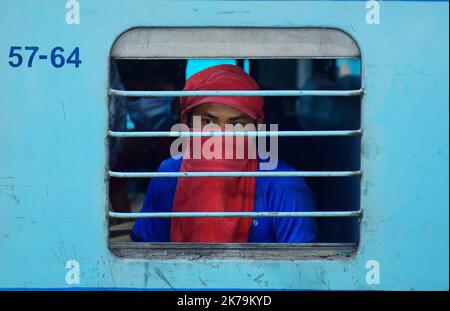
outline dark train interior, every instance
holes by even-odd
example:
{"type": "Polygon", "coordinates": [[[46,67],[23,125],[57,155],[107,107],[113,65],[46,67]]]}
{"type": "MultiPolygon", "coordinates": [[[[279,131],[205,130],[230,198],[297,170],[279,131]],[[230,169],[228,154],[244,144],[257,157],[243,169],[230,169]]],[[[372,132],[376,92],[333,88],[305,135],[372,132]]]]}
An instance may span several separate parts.
{"type": "MultiPolygon", "coordinates": [[[[361,85],[360,59],[342,58],[344,59],[274,59],[222,60],[222,63],[234,63],[244,68],[259,84],[262,90],[344,90],[359,89],[361,85]]],[[[268,97],[264,98],[265,104],[266,124],[278,124],[279,131],[300,130],[355,130],[361,127],[361,104],[359,96],[340,97],[305,96],[297,97],[268,97]]],[[[279,159],[285,161],[299,171],[348,171],[360,169],[361,137],[357,136],[335,137],[278,137],[279,159]]],[[[208,65],[208,61],[190,60],[144,60],[112,59],[110,69],[110,86],[115,89],[130,90],[182,90],[187,77],[208,65]]],[[[123,98],[110,96],[110,129],[118,131],[169,131],[172,125],[179,122],[178,115],[178,98],[123,98]]],[[[109,142],[109,165],[111,170],[146,172],[155,171],[161,161],[169,157],[169,147],[173,138],[111,138],[109,142]]],[[[360,177],[317,177],[305,179],[316,195],[319,211],[354,211],[359,209],[360,199],[360,177]]],[[[149,180],[144,178],[110,178],[109,187],[109,200],[111,210],[121,212],[140,212],[149,180]]],[[[318,218],[319,228],[319,238],[321,243],[357,243],[359,239],[359,218],[318,218]]],[[[115,241],[130,241],[129,236],[133,221],[110,220],[110,240],[115,241]]]]}

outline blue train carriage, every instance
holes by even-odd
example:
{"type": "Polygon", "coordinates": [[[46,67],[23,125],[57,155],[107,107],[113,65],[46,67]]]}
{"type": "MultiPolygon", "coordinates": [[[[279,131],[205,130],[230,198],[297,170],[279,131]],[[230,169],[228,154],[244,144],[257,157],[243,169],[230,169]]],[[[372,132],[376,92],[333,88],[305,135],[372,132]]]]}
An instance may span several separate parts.
{"type": "MultiPolygon", "coordinates": [[[[97,289],[120,288],[145,289],[406,290],[448,290],[448,132],[449,101],[448,92],[448,1],[109,1],[27,1],[3,0],[0,4],[1,29],[0,40],[0,289],[97,289]],[[288,97],[295,102],[287,113],[304,124],[303,131],[293,132],[294,138],[325,139],[323,153],[331,153],[330,162],[319,170],[296,170],[294,174],[322,181],[321,207],[314,217],[323,222],[324,238],[317,243],[296,245],[263,244],[217,245],[186,245],[137,243],[113,237],[114,228],[130,228],[119,219],[136,219],[137,213],[122,213],[112,210],[108,193],[113,178],[135,179],[138,174],[120,172],[110,167],[113,139],[125,141],[136,136],[129,128],[110,129],[111,103],[132,96],[163,96],[157,92],[131,92],[114,84],[115,62],[137,60],[184,60],[188,59],[239,59],[269,87],[264,89],[265,98],[288,97]],[[334,68],[346,72],[356,70],[357,82],[346,88],[319,86],[300,81],[309,64],[314,66],[316,60],[332,61],[334,68]],[[327,121],[339,114],[351,128],[320,127],[320,118],[311,117],[316,108],[327,121]],[[294,82],[275,89],[291,67],[296,67],[294,82]],[[335,140],[352,138],[351,142],[332,150],[335,140]],[[353,65],[345,68],[342,58],[353,65]],[[296,62],[276,63],[277,59],[296,62]]],[[[152,139],[152,134],[144,131],[142,139],[152,139]]],[[[143,173],[144,177],[158,177],[151,173],[143,173]]],[[[184,95],[177,89],[172,95],[184,95]]]]}

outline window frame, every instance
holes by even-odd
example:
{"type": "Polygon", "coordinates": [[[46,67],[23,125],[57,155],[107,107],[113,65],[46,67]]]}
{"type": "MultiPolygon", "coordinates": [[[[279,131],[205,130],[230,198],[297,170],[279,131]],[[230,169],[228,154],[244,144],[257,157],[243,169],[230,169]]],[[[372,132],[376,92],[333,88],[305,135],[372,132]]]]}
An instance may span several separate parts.
{"type": "MultiPolygon", "coordinates": [[[[168,59],[213,58],[222,59],[226,58],[239,59],[314,59],[361,58],[360,50],[354,39],[341,30],[332,28],[246,28],[238,27],[216,28],[198,28],[194,27],[180,28],[160,28],[140,27],[127,30],[118,37],[111,48],[110,59],[168,59]],[[277,48],[268,50],[261,42],[265,35],[276,39],[278,44],[268,44],[277,48]],[[285,49],[278,47],[279,42],[294,38],[299,40],[285,49]],[[229,49],[218,49],[213,48],[215,42],[224,44],[231,43],[229,49]],[[240,50],[235,42],[244,38],[248,44],[240,50]],[[248,43],[252,38],[261,44],[252,50],[252,42],[248,43]],[[185,42],[196,38],[194,48],[185,42]],[[165,36],[170,36],[173,40],[164,40],[165,36]],[[214,38],[212,43],[204,38],[214,38]],[[179,48],[174,48],[174,42],[179,44],[179,48]],[[270,55],[274,50],[279,52],[275,55],[270,55]],[[311,46],[311,40],[317,43],[311,46]],[[331,43],[326,39],[332,38],[331,43]],[[232,54],[229,50],[235,49],[232,54]],[[225,37],[220,37],[221,32],[225,37]]],[[[357,253],[361,238],[361,227],[358,243],[186,243],[110,242],[110,226],[108,226],[108,249],[119,258],[152,259],[225,259],[234,258],[264,260],[322,259],[345,260],[351,258],[357,253]]],[[[120,92],[109,89],[109,96],[125,96],[120,92]]],[[[363,90],[359,89],[361,110],[360,121],[362,116],[363,90]]],[[[361,203],[361,188],[359,194],[360,220],[363,216],[361,203]]],[[[363,139],[361,122],[361,136],[360,145],[362,154],[363,139]]],[[[134,92],[133,96],[147,95],[143,92],[134,92]]],[[[360,164],[361,175],[358,176],[360,184],[362,179],[362,169],[360,164]]],[[[115,176],[107,173],[108,179],[115,176]]],[[[364,75],[361,69],[361,82],[364,75]]],[[[108,211],[110,218],[112,212],[108,211]]],[[[108,137],[112,131],[108,131],[108,137]]]]}

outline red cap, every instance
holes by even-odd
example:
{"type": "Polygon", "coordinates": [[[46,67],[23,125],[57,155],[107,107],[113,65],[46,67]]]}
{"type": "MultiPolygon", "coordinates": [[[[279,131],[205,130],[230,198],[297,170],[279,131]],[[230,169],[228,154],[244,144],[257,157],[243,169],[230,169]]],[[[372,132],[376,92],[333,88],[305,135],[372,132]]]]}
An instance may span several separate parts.
{"type": "MultiPolygon", "coordinates": [[[[191,76],[184,87],[184,91],[201,91],[216,90],[261,90],[253,78],[243,71],[240,67],[232,65],[225,64],[207,68],[191,76]]],[[[191,97],[181,97],[180,101],[181,105],[181,114],[186,114],[198,105],[206,103],[220,103],[237,109],[255,119],[264,117],[263,105],[263,97],[257,96],[193,96],[191,97]]]]}

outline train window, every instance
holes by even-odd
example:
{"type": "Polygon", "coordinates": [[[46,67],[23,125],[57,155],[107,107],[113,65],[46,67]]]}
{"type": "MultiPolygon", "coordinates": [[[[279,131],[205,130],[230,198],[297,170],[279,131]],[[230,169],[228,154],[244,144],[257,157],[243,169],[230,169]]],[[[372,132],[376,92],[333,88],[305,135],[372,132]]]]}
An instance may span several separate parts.
{"type": "MultiPolygon", "coordinates": [[[[359,239],[359,225],[362,213],[360,198],[362,126],[361,121],[362,79],[359,47],[349,36],[336,29],[308,28],[296,29],[182,28],[135,28],[122,34],[111,49],[109,88],[109,102],[110,120],[108,135],[109,151],[109,247],[117,256],[145,258],[222,258],[237,257],[286,259],[293,258],[347,258],[355,252],[359,239]],[[180,171],[179,166],[168,170],[157,170],[161,163],[172,156],[170,151],[176,139],[195,136],[191,131],[171,131],[173,126],[185,122],[180,117],[183,98],[206,96],[243,96],[264,98],[264,130],[240,132],[244,136],[259,138],[267,142],[266,148],[277,148],[277,158],[289,170],[255,170],[241,174],[235,170],[231,172],[203,171],[180,171]],[[199,182],[224,177],[254,177],[256,181],[254,210],[233,212],[210,212],[206,206],[202,211],[172,211],[178,180],[195,180],[199,182]],[[247,241],[215,243],[185,241],[174,238],[174,234],[151,231],[135,237],[137,224],[168,228],[175,223],[174,219],[203,219],[215,219],[215,224],[232,219],[251,219],[247,241]],[[290,178],[303,181],[315,208],[310,210],[277,210],[282,201],[273,202],[275,210],[266,212],[255,207],[261,204],[263,183],[257,180],[286,180],[290,178]],[[223,64],[239,67],[259,85],[259,90],[224,90],[205,91],[201,89],[195,94],[183,88],[192,75],[223,64]],[[294,235],[308,234],[294,228],[290,237],[280,237],[274,231],[277,224],[300,224],[299,219],[308,220],[314,233],[313,237],[303,240],[294,235]],[[257,228],[266,226],[277,239],[254,237],[262,232],[257,228]],[[149,211],[142,207],[149,204],[160,207],[149,211]],[[159,185],[152,189],[148,182],[159,185]],[[270,128],[270,124],[277,124],[277,129],[270,128]]],[[[204,137],[214,136],[209,131],[204,137]]]]}

